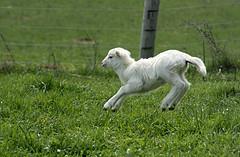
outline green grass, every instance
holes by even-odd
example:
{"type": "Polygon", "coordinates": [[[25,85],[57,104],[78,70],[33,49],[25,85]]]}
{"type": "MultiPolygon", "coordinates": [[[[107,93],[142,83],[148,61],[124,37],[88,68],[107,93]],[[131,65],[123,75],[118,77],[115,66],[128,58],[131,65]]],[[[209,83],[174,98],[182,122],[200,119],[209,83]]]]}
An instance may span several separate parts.
{"type": "MultiPolygon", "coordinates": [[[[60,0],[43,0],[39,1],[29,0],[0,0],[0,31],[4,36],[17,64],[4,64],[10,57],[1,39],[0,42],[0,156],[230,156],[240,156],[240,105],[239,93],[240,95],[239,72],[216,75],[210,72],[207,81],[204,81],[189,68],[188,77],[193,85],[174,112],[161,112],[159,106],[160,102],[169,90],[170,86],[165,86],[158,90],[153,92],[128,98],[118,112],[102,111],[103,103],[119,89],[120,82],[111,72],[103,70],[98,67],[92,72],[92,64],[95,58],[97,66],[110,48],[119,46],[129,49],[135,58],[139,57],[139,45],[144,1],[134,0],[96,0],[92,1],[60,0]],[[49,57],[54,52],[59,68],[54,72],[43,70],[45,65],[53,62],[53,58],[49,57]],[[95,41],[98,45],[91,45],[95,41]]],[[[212,27],[214,35],[221,48],[225,47],[227,55],[235,66],[240,67],[239,52],[239,2],[232,0],[191,1],[187,0],[169,0],[161,2],[155,51],[159,52],[168,49],[178,49],[202,58],[203,40],[200,35],[193,27],[189,27],[187,23],[207,23],[212,27]]],[[[206,44],[206,60],[207,70],[211,69],[213,59],[211,49],[206,44]]]]}
{"type": "Polygon", "coordinates": [[[240,141],[239,130],[240,132],[239,82],[233,81],[225,81],[213,75],[205,82],[198,78],[190,76],[192,85],[190,90],[174,112],[160,112],[159,104],[161,100],[168,91],[170,86],[164,86],[159,90],[143,95],[134,96],[127,99],[124,103],[122,108],[118,112],[104,111],[102,108],[104,103],[120,86],[118,79],[114,77],[92,76],[83,76],[79,78],[66,75],[60,75],[56,76],[48,73],[37,73],[17,74],[0,75],[1,86],[0,101],[0,156],[54,156],[58,155],[63,156],[138,156],[240,156],[240,141]]]}

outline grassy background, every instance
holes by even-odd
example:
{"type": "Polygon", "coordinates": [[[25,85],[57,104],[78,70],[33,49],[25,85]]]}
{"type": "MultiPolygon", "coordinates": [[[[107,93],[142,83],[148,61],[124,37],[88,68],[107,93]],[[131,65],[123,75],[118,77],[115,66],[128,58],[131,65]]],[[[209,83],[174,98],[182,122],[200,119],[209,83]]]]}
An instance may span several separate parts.
{"type": "MultiPolygon", "coordinates": [[[[139,58],[139,43],[144,1],[132,0],[122,0],[120,3],[112,0],[101,1],[103,0],[97,0],[93,2],[85,0],[81,1],[72,0],[68,1],[48,1],[20,0],[16,2],[15,0],[2,0],[0,3],[0,17],[1,19],[0,30],[6,39],[10,48],[11,48],[15,58],[18,62],[31,63],[48,63],[49,53],[54,53],[58,61],[63,64],[70,64],[77,69],[81,69],[92,63],[94,57],[94,53],[97,53],[97,61],[99,62],[105,55],[110,48],[119,46],[124,47],[132,51],[134,57],[139,58]],[[92,45],[94,41],[98,44],[95,50],[92,45]]],[[[203,40],[201,36],[194,28],[189,26],[188,23],[194,23],[201,24],[206,23],[211,26],[215,37],[220,47],[225,47],[227,54],[233,61],[235,65],[240,65],[239,57],[234,57],[239,48],[239,40],[240,30],[238,26],[240,22],[239,17],[239,13],[240,3],[235,0],[210,0],[193,1],[187,0],[178,1],[174,0],[161,1],[155,52],[159,52],[168,49],[178,49],[189,53],[196,56],[202,57],[203,46],[202,45],[203,40]]],[[[206,64],[211,67],[211,60],[216,58],[211,57],[211,51],[206,44],[206,56],[207,54],[206,64]]],[[[1,42],[0,50],[3,57],[6,50],[1,42]]]]}
{"type": "MultiPolygon", "coordinates": [[[[120,87],[120,82],[108,71],[100,69],[92,75],[85,76],[56,71],[53,72],[35,68],[31,69],[32,65],[46,64],[54,59],[49,56],[53,53],[58,63],[70,72],[83,74],[94,61],[98,64],[110,48],[119,46],[124,47],[132,51],[134,57],[138,58],[139,43],[143,10],[143,1],[135,0],[123,0],[119,1],[111,0],[78,1],[74,0],[43,0],[39,1],[27,0],[0,0],[0,32],[5,38],[17,63],[24,65],[24,69],[7,69],[7,73],[0,72],[0,156],[240,156],[240,116],[239,97],[240,91],[239,72],[218,74],[209,73],[207,81],[203,82],[197,73],[195,77],[195,70],[189,69],[188,78],[193,85],[174,112],[160,112],[159,107],[160,102],[169,90],[170,86],[165,86],[158,90],[144,95],[134,96],[126,100],[123,107],[116,113],[102,110],[103,103],[120,87]]],[[[168,49],[179,49],[202,58],[203,40],[201,36],[194,28],[189,26],[188,23],[209,24],[220,47],[225,47],[227,54],[233,63],[239,67],[240,63],[239,56],[239,11],[240,3],[235,0],[203,0],[199,1],[181,0],[167,0],[161,2],[156,45],[156,52],[168,49]]],[[[1,39],[0,41],[0,50],[1,64],[9,59],[9,55],[1,39]]],[[[206,60],[207,68],[210,69],[212,61],[211,50],[206,44],[206,60]]]]}

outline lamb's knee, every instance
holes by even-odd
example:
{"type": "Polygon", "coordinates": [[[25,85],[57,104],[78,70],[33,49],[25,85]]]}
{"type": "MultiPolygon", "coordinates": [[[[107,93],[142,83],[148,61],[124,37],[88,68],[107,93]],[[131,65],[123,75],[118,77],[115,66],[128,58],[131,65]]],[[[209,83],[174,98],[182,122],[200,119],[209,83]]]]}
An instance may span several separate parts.
{"type": "Polygon", "coordinates": [[[176,85],[178,88],[179,89],[183,91],[187,91],[190,87],[190,84],[186,82],[181,82],[176,85]]]}
{"type": "Polygon", "coordinates": [[[190,87],[190,83],[186,82],[185,81],[184,88],[186,90],[188,90],[190,87]]]}
{"type": "Polygon", "coordinates": [[[178,82],[175,86],[175,87],[177,90],[181,90],[185,89],[185,83],[183,82],[178,82]]]}

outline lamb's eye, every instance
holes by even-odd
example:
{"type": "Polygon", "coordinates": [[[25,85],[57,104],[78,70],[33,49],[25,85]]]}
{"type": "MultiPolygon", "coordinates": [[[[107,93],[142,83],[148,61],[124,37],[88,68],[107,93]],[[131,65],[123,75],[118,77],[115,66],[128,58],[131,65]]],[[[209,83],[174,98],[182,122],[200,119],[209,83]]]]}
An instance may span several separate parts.
{"type": "Polygon", "coordinates": [[[112,59],[113,57],[114,56],[109,56],[109,59],[112,59]]]}

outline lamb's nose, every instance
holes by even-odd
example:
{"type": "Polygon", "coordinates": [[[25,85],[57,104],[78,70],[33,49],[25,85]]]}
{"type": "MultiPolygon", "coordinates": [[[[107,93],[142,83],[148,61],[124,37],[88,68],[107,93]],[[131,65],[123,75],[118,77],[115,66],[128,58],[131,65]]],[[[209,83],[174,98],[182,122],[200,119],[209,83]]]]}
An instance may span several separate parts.
{"type": "Polygon", "coordinates": [[[103,62],[101,63],[102,67],[105,67],[107,65],[103,62]]]}

